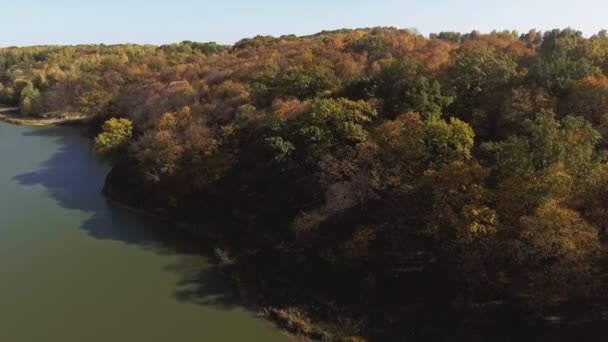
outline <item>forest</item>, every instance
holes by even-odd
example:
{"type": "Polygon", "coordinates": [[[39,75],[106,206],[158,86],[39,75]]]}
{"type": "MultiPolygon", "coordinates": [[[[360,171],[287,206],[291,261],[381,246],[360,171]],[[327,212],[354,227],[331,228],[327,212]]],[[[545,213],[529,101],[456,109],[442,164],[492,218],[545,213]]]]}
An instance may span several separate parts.
{"type": "Polygon", "coordinates": [[[83,117],[98,158],[113,164],[103,192],[111,199],[168,218],[175,226],[201,238],[201,250],[214,249],[220,266],[255,306],[291,332],[322,340],[351,341],[451,341],[532,339],[540,331],[590,330],[604,322],[608,308],[607,278],[608,188],[608,34],[605,30],[588,38],[574,28],[548,31],[473,33],[443,32],[427,36],[394,27],[328,31],[309,36],[256,36],[228,46],[188,41],[167,45],[98,45],[11,47],[0,49],[0,104],[20,107],[20,115],[44,117],[77,114],[83,117]]]}

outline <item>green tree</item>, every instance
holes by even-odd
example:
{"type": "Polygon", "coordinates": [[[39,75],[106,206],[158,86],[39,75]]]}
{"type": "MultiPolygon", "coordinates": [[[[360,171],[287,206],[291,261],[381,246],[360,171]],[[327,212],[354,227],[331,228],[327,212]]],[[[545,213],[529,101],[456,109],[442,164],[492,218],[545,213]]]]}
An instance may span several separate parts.
{"type": "Polygon", "coordinates": [[[270,133],[266,138],[267,147],[274,153],[273,160],[287,160],[288,156],[294,156],[296,160],[309,161],[315,160],[328,150],[343,144],[354,144],[364,141],[368,135],[367,127],[377,115],[377,111],[366,101],[353,101],[342,98],[337,99],[318,99],[312,100],[305,111],[294,118],[276,122],[270,133]]]}
{"type": "Polygon", "coordinates": [[[76,100],[77,105],[77,109],[83,114],[88,116],[98,114],[109,104],[112,98],[112,94],[106,91],[92,91],[84,94],[76,100]]]}
{"type": "Polygon", "coordinates": [[[285,70],[280,79],[279,83],[285,95],[292,96],[302,99],[312,98],[323,95],[325,93],[330,93],[336,89],[339,85],[340,81],[331,70],[320,65],[314,65],[310,67],[296,66],[285,70]]]}
{"type": "Polygon", "coordinates": [[[475,129],[477,135],[484,139],[493,139],[495,134],[493,126],[497,120],[493,117],[498,111],[500,100],[504,92],[513,85],[519,76],[517,63],[507,55],[487,48],[477,48],[466,51],[455,59],[447,71],[451,91],[456,97],[449,109],[450,114],[461,118],[470,123],[475,129]]]}
{"type": "Polygon", "coordinates": [[[595,66],[584,58],[576,59],[572,59],[562,54],[555,54],[545,57],[539,57],[530,69],[530,75],[535,81],[539,85],[549,90],[555,94],[562,94],[573,87],[579,80],[596,74],[600,71],[599,67],[595,66]]]}
{"type": "Polygon", "coordinates": [[[567,117],[558,122],[552,112],[542,111],[535,118],[524,122],[524,132],[499,143],[486,143],[482,147],[492,155],[491,166],[494,180],[497,184],[497,205],[500,217],[514,225],[521,216],[528,215],[541,204],[553,199],[565,200],[571,198],[594,182],[599,171],[600,156],[594,148],[601,136],[588,122],[581,118],[567,117]]]}
{"type": "Polygon", "coordinates": [[[508,85],[518,76],[517,65],[509,56],[486,49],[475,49],[465,53],[457,58],[448,71],[451,78],[451,82],[455,92],[459,99],[491,93],[497,89],[508,85]]]}
{"type": "Polygon", "coordinates": [[[453,161],[462,161],[470,159],[475,135],[473,130],[467,123],[455,118],[450,118],[449,122],[442,120],[429,120],[424,122],[423,127],[425,134],[424,141],[431,167],[437,167],[448,164],[453,161]]]}
{"type": "Polygon", "coordinates": [[[495,153],[494,165],[499,179],[504,179],[514,175],[521,175],[529,171],[544,171],[557,164],[562,165],[569,174],[576,177],[579,181],[584,182],[595,171],[599,165],[600,156],[596,153],[595,146],[601,137],[599,133],[591,124],[580,117],[566,117],[560,121],[556,120],[555,115],[549,111],[540,111],[533,120],[524,120],[524,133],[517,136],[513,136],[502,142],[484,144],[485,148],[495,153]]]}
{"type": "Polygon", "coordinates": [[[391,115],[401,114],[412,111],[420,113],[425,118],[439,118],[444,107],[448,106],[452,102],[453,98],[442,93],[442,91],[440,83],[425,76],[421,63],[411,58],[404,58],[398,60],[387,62],[382,65],[381,71],[376,81],[377,85],[376,96],[384,100],[384,108],[387,113],[391,115]]]}

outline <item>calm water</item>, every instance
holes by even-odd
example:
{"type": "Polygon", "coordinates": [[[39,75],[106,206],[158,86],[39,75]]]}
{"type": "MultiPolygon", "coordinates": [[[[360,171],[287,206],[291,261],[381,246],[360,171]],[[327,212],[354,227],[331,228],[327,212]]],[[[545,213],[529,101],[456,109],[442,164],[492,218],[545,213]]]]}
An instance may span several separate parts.
{"type": "Polygon", "coordinates": [[[0,341],[21,342],[55,341],[68,342],[173,341],[177,342],[202,341],[287,341],[286,337],[269,324],[241,307],[238,300],[205,258],[196,254],[193,248],[170,236],[150,220],[109,206],[99,192],[108,169],[92,158],[88,141],[69,128],[28,128],[0,123],[0,341]]]}

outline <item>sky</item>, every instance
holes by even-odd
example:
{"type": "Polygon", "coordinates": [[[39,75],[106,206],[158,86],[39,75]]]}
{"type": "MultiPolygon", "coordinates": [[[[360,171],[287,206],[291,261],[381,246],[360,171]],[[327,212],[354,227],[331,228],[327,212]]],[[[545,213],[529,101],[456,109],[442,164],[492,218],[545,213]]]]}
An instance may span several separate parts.
{"type": "Polygon", "coordinates": [[[571,27],[581,30],[587,36],[608,27],[608,0],[504,0],[500,1],[480,0],[422,0],[418,1],[400,0],[228,0],[200,1],[190,0],[48,0],[0,0],[0,47],[56,44],[115,43],[162,44],[186,40],[199,41],[214,41],[225,44],[231,44],[241,39],[257,35],[312,34],[323,30],[383,26],[392,26],[402,28],[415,28],[422,34],[444,31],[469,32],[473,30],[484,32],[507,29],[525,32],[533,28],[542,30],[571,27]]]}

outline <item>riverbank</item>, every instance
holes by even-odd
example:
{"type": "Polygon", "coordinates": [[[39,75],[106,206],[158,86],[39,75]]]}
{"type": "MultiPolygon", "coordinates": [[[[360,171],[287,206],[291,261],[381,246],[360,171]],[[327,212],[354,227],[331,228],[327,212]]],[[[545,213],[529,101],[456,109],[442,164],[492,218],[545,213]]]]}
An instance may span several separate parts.
{"type": "MultiPolygon", "coordinates": [[[[245,307],[256,315],[271,323],[293,342],[328,341],[359,342],[367,341],[363,337],[347,334],[338,327],[316,318],[305,309],[294,306],[281,307],[269,304],[269,299],[259,295],[259,285],[249,272],[256,269],[251,267],[255,262],[242,265],[238,262],[246,258],[255,258],[255,255],[233,253],[232,248],[224,244],[221,236],[210,232],[215,229],[204,230],[198,229],[197,225],[185,222],[175,222],[171,224],[184,236],[201,242],[201,254],[209,258],[217,269],[222,273],[227,283],[238,296],[245,307]]],[[[150,217],[167,222],[171,222],[170,216],[165,212],[142,209],[121,201],[104,192],[105,198],[111,206],[125,210],[137,215],[150,217]]],[[[216,224],[209,221],[208,225],[216,224]]]]}
{"type": "Polygon", "coordinates": [[[310,309],[314,303],[286,300],[284,293],[292,293],[293,287],[298,285],[290,281],[291,277],[286,277],[282,280],[277,280],[277,275],[283,272],[273,272],[268,260],[274,258],[255,250],[244,248],[227,235],[227,231],[236,223],[227,219],[228,213],[218,215],[219,209],[206,209],[211,215],[205,215],[203,221],[198,221],[182,216],[171,210],[161,210],[155,203],[144,200],[158,197],[155,193],[141,193],[136,185],[128,182],[136,176],[129,173],[119,164],[108,175],[102,193],[110,204],[141,215],[151,216],[169,223],[171,227],[190,240],[196,240],[202,254],[212,259],[215,266],[223,275],[234,292],[238,294],[242,305],[258,316],[266,319],[286,334],[294,341],[365,341],[361,337],[338,326],[310,309]]]}
{"type": "MultiPolygon", "coordinates": [[[[286,302],[276,304],[276,298],[271,298],[265,292],[269,289],[262,289],[272,282],[269,278],[262,282],[255,274],[266,272],[259,259],[263,259],[256,252],[248,251],[237,251],[227,243],[221,235],[217,234],[214,228],[200,229],[200,224],[189,223],[184,221],[174,222],[167,213],[161,213],[150,210],[143,210],[123,202],[105,194],[107,201],[112,205],[139,215],[151,217],[169,222],[184,236],[199,241],[201,246],[200,254],[209,257],[214,265],[223,275],[227,283],[238,296],[242,305],[256,315],[271,323],[293,342],[329,341],[346,342],[363,342],[368,341],[365,337],[350,333],[349,329],[324,319],[309,308],[298,305],[292,305],[286,302]]],[[[207,222],[205,226],[214,227],[218,222],[207,222]]]]}
{"type": "Polygon", "coordinates": [[[1,268],[6,275],[0,286],[1,291],[12,294],[3,303],[0,315],[7,324],[2,329],[3,340],[18,341],[38,341],[47,338],[68,342],[93,340],[108,341],[138,340],[156,342],[172,340],[185,341],[218,340],[239,341],[248,339],[273,342],[289,342],[281,331],[243,307],[221,273],[217,271],[212,258],[200,248],[201,244],[185,234],[161,230],[167,225],[154,217],[141,217],[109,204],[99,192],[109,168],[92,157],[90,140],[81,134],[79,128],[57,126],[42,128],[0,123],[0,155],[11,161],[0,167],[0,191],[10,195],[10,200],[0,202],[0,247],[6,254],[1,268]],[[115,316],[116,303],[130,317],[126,325],[123,316],[115,316]],[[56,329],[67,322],[76,322],[73,329],[56,329]],[[42,223],[37,215],[31,215],[31,209],[43,214],[45,219],[42,223]],[[36,329],[27,329],[33,319],[40,323],[36,329]],[[23,260],[32,272],[23,272],[23,260]],[[50,264],[53,272],[45,272],[50,264]]]}
{"type": "Polygon", "coordinates": [[[18,113],[18,108],[5,107],[7,108],[0,108],[0,120],[16,125],[29,126],[41,126],[64,125],[72,125],[83,124],[86,120],[86,116],[71,116],[55,117],[43,118],[39,117],[23,116],[18,113]]]}

